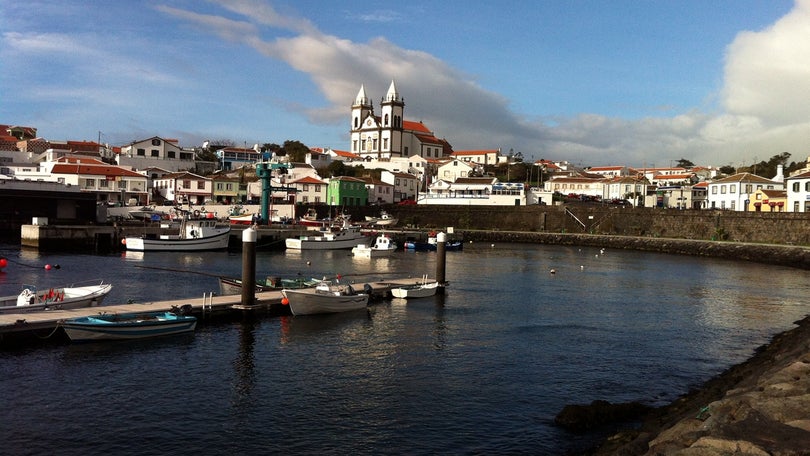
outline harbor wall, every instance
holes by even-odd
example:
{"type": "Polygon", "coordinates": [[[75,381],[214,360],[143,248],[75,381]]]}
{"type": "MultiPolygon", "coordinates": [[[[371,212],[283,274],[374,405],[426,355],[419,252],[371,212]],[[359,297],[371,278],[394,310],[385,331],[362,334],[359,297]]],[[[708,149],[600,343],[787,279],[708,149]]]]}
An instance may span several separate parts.
{"type": "Polygon", "coordinates": [[[560,233],[683,239],[688,240],[706,240],[805,246],[810,246],[810,213],[774,213],[707,210],[685,210],[642,208],[629,208],[617,206],[590,204],[567,204],[558,206],[523,206],[519,207],[493,206],[442,206],[440,210],[429,206],[395,206],[388,211],[399,219],[399,226],[442,230],[451,227],[458,230],[520,231],[542,233],[560,233]]]}

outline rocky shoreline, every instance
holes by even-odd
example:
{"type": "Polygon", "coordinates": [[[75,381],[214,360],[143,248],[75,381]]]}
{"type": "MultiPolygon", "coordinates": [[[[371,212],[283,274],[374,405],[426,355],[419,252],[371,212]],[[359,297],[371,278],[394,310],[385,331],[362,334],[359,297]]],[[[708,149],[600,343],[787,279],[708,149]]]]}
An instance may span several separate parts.
{"type": "MultiPolygon", "coordinates": [[[[557,417],[556,424],[575,430],[583,430],[609,422],[641,422],[638,427],[617,432],[609,437],[598,447],[583,454],[593,456],[616,455],[620,456],[655,455],[759,455],[781,456],[810,455],[810,316],[796,322],[796,327],[774,336],[769,343],[759,348],[750,359],[730,368],[666,406],[650,409],[635,403],[613,405],[600,400],[586,406],[568,405],[557,417]]],[[[464,240],[494,242],[526,242],[565,245],[579,245],[714,257],[810,269],[810,248],[801,246],[643,237],[553,233],[481,231],[464,231],[464,240]]]]}
{"type": "Polygon", "coordinates": [[[587,453],[593,455],[764,455],[782,456],[810,454],[810,316],[796,322],[797,327],[774,336],[768,344],[759,348],[752,358],[729,369],[708,381],[700,388],[690,392],[668,405],[648,411],[643,417],[640,428],[620,432],[608,438],[599,448],[587,453]]]}

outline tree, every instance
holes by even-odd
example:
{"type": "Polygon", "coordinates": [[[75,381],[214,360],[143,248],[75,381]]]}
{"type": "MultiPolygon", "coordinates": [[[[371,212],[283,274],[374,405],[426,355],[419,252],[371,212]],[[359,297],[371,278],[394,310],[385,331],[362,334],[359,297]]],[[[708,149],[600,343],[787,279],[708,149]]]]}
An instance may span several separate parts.
{"type": "Polygon", "coordinates": [[[791,154],[787,152],[783,152],[783,153],[775,155],[767,161],[761,161],[752,165],[752,166],[741,169],[741,171],[747,172],[770,179],[775,176],[779,165],[786,166],[791,154]]]}
{"type": "Polygon", "coordinates": [[[736,168],[731,165],[726,165],[724,166],[719,168],[719,171],[723,174],[728,175],[732,175],[736,173],[736,168]]]}
{"type": "Polygon", "coordinates": [[[679,159],[676,165],[678,167],[685,168],[689,169],[695,166],[694,163],[689,160],[682,158],[680,159],[679,159]]]}
{"type": "Polygon", "coordinates": [[[310,148],[298,141],[292,140],[286,140],[283,145],[283,151],[288,157],[291,162],[305,162],[306,158],[306,155],[310,152],[310,148]]]}

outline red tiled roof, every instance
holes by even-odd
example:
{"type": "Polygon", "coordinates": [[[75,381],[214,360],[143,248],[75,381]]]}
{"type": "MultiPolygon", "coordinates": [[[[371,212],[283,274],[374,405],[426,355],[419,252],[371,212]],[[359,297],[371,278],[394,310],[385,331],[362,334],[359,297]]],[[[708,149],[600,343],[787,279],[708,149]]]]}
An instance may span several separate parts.
{"type": "Polygon", "coordinates": [[[291,184],[326,184],[326,182],[311,176],[305,176],[305,177],[289,182],[291,184]]]}
{"type": "Polygon", "coordinates": [[[130,170],[116,166],[103,164],[102,165],[92,164],[87,164],[83,162],[74,164],[55,164],[52,169],[52,174],[89,175],[109,176],[136,177],[145,178],[145,176],[130,170]]]}
{"type": "Polygon", "coordinates": [[[495,149],[490,150],[474,150],[454,151],[451,155],[457,156],[462,155],[469,156],[474,155],[478,155],[497,154],[499,150],[495,149]]]}
{"type": "Polygon", "coordinates": [[[403,129],[412,131],[416,132],[420,132],[430,134],[431,132],[422,122],[418,122],[405,120],[403,122],[403,129]]]}

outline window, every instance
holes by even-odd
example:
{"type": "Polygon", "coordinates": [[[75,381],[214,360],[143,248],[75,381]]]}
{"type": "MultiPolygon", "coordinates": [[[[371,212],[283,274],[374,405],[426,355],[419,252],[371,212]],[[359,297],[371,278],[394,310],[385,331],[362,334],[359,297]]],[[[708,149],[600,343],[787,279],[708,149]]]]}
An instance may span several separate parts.
{"type": "Polygon", "coordinates": [[[223,189],[223,184],[221,183],[217,183],[216,186],[216,190],[218,191],[222,191],[223,189]]]}
{"type": "MultiPolygon", "coordinates": [[[[800,186],[799,182],[794,182],[792,186],[793,193],[794,192],[799,192],[800,190],[800,186]]],[[[809,180],[807,184],[805,185],[810,184],[810,182],[809,180]]]]}
{"type": "Polygon", "coordinates": [[[313,191],[317,192],[321,192],[320,185],[321,184],[316,184],[315,186],[315,190],[313,191]]]}
{"type": "Polygon", "coordinates": [[[182,181],[182,188],[186,189],[190,189],[191,187],[191,181],[189,180],[186,180],[182,181]]]}
{"type": "Polygon", "coordinates": [[[717,194],[718,192],[718,187],[716,186],[712,186],[712,194],[717,194]]]}
{"type": "Polygon", "coordinates": [[[725,194],[726,192],[726,187],[725,185],[721,185],[720,188],[720,192],[721,194],[725,194]]]}
{"type": "Polygon", "coordinates": [[[357,150],[358,145],[358,141],[357,140],[353,140],[352,145],[352,150],[356,152],[358,149],[357,150]]]}
{"type": "Polygon", "coordinates": [[[729,193],[734,194],[736,193],[736,185],[732,184],[733,185],[730,185],[729,193]]]}
{"type": "Polygon", "coordinates": [[[167,153],[167,157],[172,159],[176,158],[176,154],[175,151],[168,151],[167,153]]]}
{"type": "Polygon", "coordinates": [[[388,150],[388,138],[383,138],[383,150],[388,150]]]}
{"type": "Polygon", "coordinates": [[[385,114],[384,119],[384,126],[388,126],[389,124],[389,115],[387,114],[385,114]]]}
{"type": "Polygon", "coordinates": [[[95,181],[95,179],[86,179],[85,182],[85,188],[94,188],[96,184],[95,181]]]}
{"type": "Polygon", "coordinates": [[[233,189],[233,184],[231,183],[227,183],[226,186],[226,190],[228,191],[232,191],[233,189]]]}
{"type": "Polygon", "coordinates": [[[145,156],[145,149],[139,148],[136,153],[139,156],[145,156]]]}
{"type": "Polygon", "coordinates": [[[307,191],[309,191],[309,185],[307,184],[303,184],[303,186],[302,190],[306,192],[307,191]]]}
{"type": "Polygon", "coordinates": [[[159,157],[159,150],[157,149],[152,149],[151,152],[151,157],[159,157]]]}
{"type": "Polygon", "coordinates": [[[205,182],[203,181],[198,181],[197,184],[197,188],[198,190],[202,190],[205,189],[205,182]]]}
{"type": "Polygon", "coordinates": [[[151,144],[154,146],[159,146],[161,145],[161,141],[159,139],[155,138],[156,139],[152,139],[151,144]]]}
{"type": "Polygon", "coordinates": [[[101,180],[100,178],[99,183],[99,188],[105,189],[108,188],[108,181],[105,179],[101,180]]]}
{"type": "Polygon", "coordinates": [[[805,183],[805,190],[806,192],[810,192],[810,181],[806,182],[805,183]]]}

